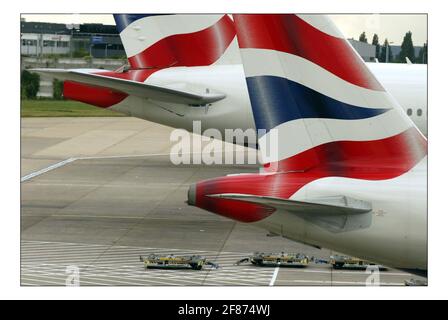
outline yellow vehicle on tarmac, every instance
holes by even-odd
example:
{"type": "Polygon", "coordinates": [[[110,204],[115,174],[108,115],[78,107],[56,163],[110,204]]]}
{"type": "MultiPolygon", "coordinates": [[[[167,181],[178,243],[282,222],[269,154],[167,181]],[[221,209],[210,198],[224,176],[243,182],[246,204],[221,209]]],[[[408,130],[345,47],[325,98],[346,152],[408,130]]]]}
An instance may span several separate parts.
{"type": "Polygon", "coordinates": [[[354,257],[339,255],[335,255],[330,257],[329,264],[335,269],[365,269],[370,266],[375,266],[379,268],[379,270],[385,270],[387,269],[383,266],[374,264],[370,262],[354,257]]]}
{"type": "Polygon", "coordinates": [[[305,267],[310,263],[310,258],[307,256],[299,253],[295,254],[287,253],[283,252],[279,253],[271,253],[255,252],[254,254],[246,258],[244,258],[236,262],[236,266],[246,262],[249,262],[257,266],[271,266],[275,267],[279,266],[300,267],[305,267]]]}
{"type": "Polygon", "coordinates": [[[140,256],[140,261],[144,263],[145,268],[162,268],[185,269],[202,270],[204,266],[210,267],[212,269],[216,269],[220,267],[213,262],[209,261],[204,257],[197,255],[188,256],[166,255],[161,255],[151,254],[146,257],[140,256]]]}

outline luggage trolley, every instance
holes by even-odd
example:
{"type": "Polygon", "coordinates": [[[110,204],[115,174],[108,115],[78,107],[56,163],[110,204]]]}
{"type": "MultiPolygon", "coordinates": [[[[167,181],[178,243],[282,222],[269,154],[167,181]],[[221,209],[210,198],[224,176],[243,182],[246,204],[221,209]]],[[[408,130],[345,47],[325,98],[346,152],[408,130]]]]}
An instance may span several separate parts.
{"type": "Polygon", "coordinates": [[[310,258],[307,256],[299,253],[295,254],[287,253],[283,252],[279,253],[271,253],[255,252],[254,254],[248,257],[242,259],[236,262],[236,266],[246,262],[249,262],[257,266],[268,266],[275,267],[279,266],[298,267],[305,267],[310,263],[310,258]]]}
{"type": "Polygon", "coordinates": [[[181,269],[185,269],[202,270],[206,266],[211,269],[215,269],[219,268],[219,265],[207,260],[206,258],[198,255],[187,256],[167,255],[161,255],[151,254],[146,257],[140,256],[140,261],[144,263],[145,268],[164,268],[181,269]]]}

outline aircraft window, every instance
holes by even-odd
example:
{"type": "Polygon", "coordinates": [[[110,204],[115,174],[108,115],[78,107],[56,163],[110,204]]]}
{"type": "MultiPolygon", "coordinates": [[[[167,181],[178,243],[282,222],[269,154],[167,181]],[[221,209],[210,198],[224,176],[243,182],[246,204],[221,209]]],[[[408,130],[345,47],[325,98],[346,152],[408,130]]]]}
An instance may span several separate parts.
{"type": "Polygon", "coordinates": [[[420,116],[422,116],[422,109],[418,109],[417,111],[417,115],[420,116]]]}
{"type": "Polygon", "coordinates": [[[410,109],[407,109],[407,115],[410,116],[412,115],[412,109],[408,108],[410,109]]]}

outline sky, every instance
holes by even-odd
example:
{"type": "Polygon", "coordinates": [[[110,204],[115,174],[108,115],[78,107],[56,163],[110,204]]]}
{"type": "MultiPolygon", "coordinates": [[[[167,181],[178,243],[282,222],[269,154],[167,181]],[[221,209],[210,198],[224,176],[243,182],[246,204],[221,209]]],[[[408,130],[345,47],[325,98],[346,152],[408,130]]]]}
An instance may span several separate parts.
{"type": "Polygon", "coordinates": [[[371,43],[374,34],[377,33],[379,37],[379,42],[382,44],[386,38],[395,45],[401,45],[406,32],[411,31],[414,45],[420,46],[427,42],[427,15],[421,14],[417,15],[407,14],[398,15],[394,14],[385,14],[381,15],[377,14],[368,14],[364,15],[331,15],[332,19],[341,30],[347,38],[353,38],[358,39],[360,34],[365,31],[369,43],[371,43]]]}
{"type": "MultiPolygon", "coordinates": [[[[409,14],[395,15],[397,14],[350,14],[348,15],[331,15],[333,20],[347,38],[353,38],[358,39],[360,34],[365,31],[367,36],[368,42],[371,43],[373,34],[378,33],[380,43],[383,43],[385,38],[396,45],[400,45],[406,32],[411,30],[414,45],[420,46],[427,41],[427,16],[422,14],[417,15],[409,14]]],[[[28,21],[52,22],[61,23],[92,23],[115,24],[113,17],[109,14],[53,14],[49,15],[41,14],[28,14],[21,16],[28,21]]]]}

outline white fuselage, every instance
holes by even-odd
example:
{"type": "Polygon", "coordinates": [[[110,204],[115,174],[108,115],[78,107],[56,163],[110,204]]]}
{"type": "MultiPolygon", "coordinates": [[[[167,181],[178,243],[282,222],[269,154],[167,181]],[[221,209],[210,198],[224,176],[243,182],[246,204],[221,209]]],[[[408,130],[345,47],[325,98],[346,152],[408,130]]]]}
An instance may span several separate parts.
{"type": "MultiPolygon", "coordinates": [[[[183,128],[192,132],[192,120],[202,120],[202,129],[214,128],[220,130],[223,137],[225,129],[246,129],[251,128],[255,129],[255,125],[242,65],[218,65],[203,67],[179,67],[164,69],[152,74],[145,82],[150,84],[174,86],[178,83],[186,83],[226,94],[226,98],[205,107],[163,103],[153,100],[130,96],[118,104],[111,107],[111,109],[140,118],[176,128],[183,128]]],[[[399,103],[424,135],[427,136],[427,94],[426,65],[387,64],[373,63],[367,63],[370,69],[388,91],[399,103]]]]}
{"type": "Polygon", "coordinates": [[[385,88],[405,111],[422,133],[427,137],[427,115],[428,111],[427,104],[427,65],[415,64],[412,65],[404,64],[366,63],[369,68],[385,88]]]}

